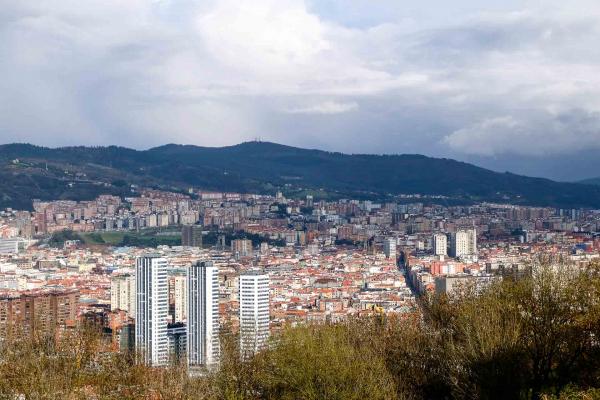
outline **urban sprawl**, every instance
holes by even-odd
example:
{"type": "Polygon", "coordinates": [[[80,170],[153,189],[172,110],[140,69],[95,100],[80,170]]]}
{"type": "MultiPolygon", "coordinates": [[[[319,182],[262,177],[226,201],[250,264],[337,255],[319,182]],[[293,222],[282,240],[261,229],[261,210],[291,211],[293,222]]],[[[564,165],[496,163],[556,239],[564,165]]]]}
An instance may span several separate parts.
{"type": "Polygon", "coordinates": [[[451,293],[465,286],[484,287],[496,280],[528,275],[540,254],[582,265],[600,256],[600,211],[530,207],[486,203],[467,206],[443,206],[444,198],[409,203],[407,198],[385,203],[354,200],[316,201],[309,195],[300,200],[266,195],[191,191],[190,195],[145,189],[138,197],[126,198],[103,195],[92,201],[33,201],[33,211],[4,210],[0,215],[0,336],[37,330],[58,333],[89,322],[101,328],[114,350],[138,350],[150,365],[165,365],[174,357],[185,359],[189,366],[208,368],[219,364],[219,337],[225,331],[238,334],[241,355],[251,355],[267,345],[269,336],[286,326],[304,323],[329,323],[369,315],[419,315],[418,297],[430,293],[451,293]],[[142,234],[156,242],[152,249],[134,241],[142,234]]]}

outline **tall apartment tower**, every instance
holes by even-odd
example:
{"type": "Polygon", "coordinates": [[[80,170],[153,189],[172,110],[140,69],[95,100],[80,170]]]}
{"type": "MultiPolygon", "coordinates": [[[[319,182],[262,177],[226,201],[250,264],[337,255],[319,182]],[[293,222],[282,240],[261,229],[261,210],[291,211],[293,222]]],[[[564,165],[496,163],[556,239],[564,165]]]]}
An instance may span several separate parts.
{"type": "Polygon", "coordinates": [[[395,238],[386,238],[384,241],[384,251],[386,258],[391,259],[395,259],[396,257],[396,249],[397,243],[395,238]]]}
{"type": "Polygon", "coordinates": [[[264,347],[268,338],[269,334],[270,302],[269,304],[269,276],[259,271],[248,271],[241,274],[239,278],[240,336],[240,352],[243,358],[255,353],[264,347]]]}
{"type": "Polygon", "coordinates": [[[199,261],[189,266],[187,274],[187,327],[188,365],[193,366],[204,366],[209,367],[218,363],[220,349],[219,336],[219,292],[218,269],[211,261],[199,261]]]}
{"type": "Polygon", "coordinates": [[[185,275],[176,275],[172,277],[173,281],[173,290],[174,318],[174,323],[180,322],[184,322],[187,318],[188,295],[187,290],[187,274],[185,275]]]}
{"type": "Polygon", "coordinates": [[[168,300],[167,260],[157,255],[147,255],[136,258],[136,302],[135,339],[136,347],[142,354],[146,363],[153,365],[164,365],[169,361],[167,330],[169,305],[168,300]]]}
{"type": "Polygon", "coordinates": [[[447,237],[446,235],[442,233],[438,233],[433,236],[433,254],[437,256],[446,256],[447,254],[447,237]]]}
{"type": "Polygon", "coordinates": [[[468,230],[460,230],[452,234],[451,247],[451,255],[454,257],[458,257],[477,254],[477,248],[476,229],[470,229],[468,230]]]}
{"type": "Polygon", "coordinates": [[[116,275],[111,278],[111,310],[119,309],[127,312],[131,317],[135,317],[136,294],[135,285],[135,276],[128,274],[123,274],[119,275],[116,275]]]}
{"type": "Polygon", "coordinates": [[[203,227],[199,225],[184,225],[182,228],[182,246],[193,247],[197,247],[202,248],[202,231],[203,227]]]}

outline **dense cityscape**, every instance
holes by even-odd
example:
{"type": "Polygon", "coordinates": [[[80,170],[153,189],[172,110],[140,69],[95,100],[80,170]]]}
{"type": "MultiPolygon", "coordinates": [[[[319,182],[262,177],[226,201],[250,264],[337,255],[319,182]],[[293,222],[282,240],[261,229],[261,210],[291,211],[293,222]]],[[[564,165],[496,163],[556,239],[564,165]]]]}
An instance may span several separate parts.
{"type": "Polygon", "coordinates": [[[600,0],[402,1],[392,0],[209,0],[88,0],[0,1],[0,400],[600,400],[600,0]]]}
{"type": "Polygon", "coordinates": [[[188,361],[190,367],[211,368],[219,363],[219,336],[223,331],[239,333],[241,354],[255,354],[267,345],[268,336],[286,327],[304,323],[335,323],[349,318],[373,315],[419,315],[418,297],[432,293],[449,294],[469,284],[481,289],[498,280],[528,275],[540,253],[581,265],[600,257],[600,211],[527,207],[488,203],[465,206],[447,206],[417,202],[378,203],[358,200],[316,201],[310,194],[303,199],[287,199],[279,191],[275,196],[197,191],[186,194],[147,190],[139,197],[125,198],[103,195],[92,201],[33,201],[33,211],[4,210],[0,216],[0,334],[41,329],[56,332],[72,329],[84,321],[98,325],[117,350],[142,351],[151,365],[166,365],[172,357],[188,361]],[[152,235],[159,242],[153,247],[109,244],[111,239],[140,234],[152,235]]]}

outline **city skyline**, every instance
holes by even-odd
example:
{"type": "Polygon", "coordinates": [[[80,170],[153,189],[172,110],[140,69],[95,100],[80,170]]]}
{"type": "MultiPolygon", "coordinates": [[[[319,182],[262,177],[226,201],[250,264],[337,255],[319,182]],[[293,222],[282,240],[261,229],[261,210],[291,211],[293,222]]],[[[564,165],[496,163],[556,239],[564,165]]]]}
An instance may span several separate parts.
{"type": "MultiPolygon", "coordinates": [[[[569,288],[578,279],[589,279],[600,258],[600,210],[526,206],[485,202],[466,205],[449,205],[444,198],[413,197],[379,202],[361,199],[321,199],[312,195],[288,197],[281,192],[258,194],[194,190],[187,194],[148,189],[125,198],[103,194],[90,201],[56,200],[36,203],[33,211],[6,209],[0,212],[0,337],[17,346],[40,333],[59,340],[84,335],[99,342],[88,350],[110,364],[101,363],[99,368],[115,368],[112,361],[124,356],[124,365],[161,375],[177,371],[179,386],[194,393],[196,382],[215,388],[211,377],[226,374],[233,365],[248,365],[268,361],[251,374],[278,373],[291,364],[293,378],[314,369],[292,364],[318,352],[323,365],[340,362],[344,365],[377,347],[376,354],[392,350],[382,343],[394,343],[395,351],[412,354],[410,363],[414,365],[433,354],[420,346],[429,346],[430,331],[424,331],[424,340],[385,335],[391,328],[429,326],[427,301],[466,307],[477,315],[465,318],[469,325],[489,316],[490,299],[503,299],[499,309],[506,313],[504,302],[515,302],[506,289],[527,297],[507,309],[519,310],[514,323],[527,324],[523,319],[546,303],[535,296],[546,288],[573,294],[569,301],[558,296],[562,309],[578,314],[575,321],[599,315],[585,307],[598,306],[593,289],[569,288]],[[339,361],[336,354],[358,339],[350,358],[339,361]],[[294,347],[301,356],[284,357],[294,347]],[[558,286],[547,286],[547,272],[558,286]],[[274,368],[269,360],[283,358],[274,368]],[[357,336],[364,328],[377,330],[357,336]],[[337,337],[347,328],[349,336],[337,337]]],[[[475,334],[491,328],[497,336],[496,319],[502,312],[477,325],[475,334]]],[[[579,351],[572,355],[584,360],[598,347],[594,341],[583,357],[579,351]]],[[[500,334],[505,338],[516,333],[511,323],[500,334]]],[[[339,388],[356,388],[344,375],[339,388]]],[[[536,382],[526,381],[515,390],[529,390],[536,382]]],[[[549,315],[555,315],[557,303],[550,302],[549,315]]],[[[541,333],[562,328],[544,325],[541,333]]],[[[368,360],[360,375],[375,365],[368,360]]],[[[133,387],[124,379],[120,391],[133,387]]],[[[519,334],[518,341],[526,344],[527,334],[519,334]]],[[[296,387],[284,383],[279,391],[296,387]]],[[[587,366],[576,369],[585,376],[587,366]]],[[[556,347],[571,341],[568,336],[556,347]]]]}
{"type": "Polygon", "coordinates": [[[0,0],[0,399],[16,399],[342,399],[353,400],[506,399],[556,400],[600,398],[600,75],[600,2],[596,0],[423,0],[416,2],[389,0],[132,0],[0,0]]]}

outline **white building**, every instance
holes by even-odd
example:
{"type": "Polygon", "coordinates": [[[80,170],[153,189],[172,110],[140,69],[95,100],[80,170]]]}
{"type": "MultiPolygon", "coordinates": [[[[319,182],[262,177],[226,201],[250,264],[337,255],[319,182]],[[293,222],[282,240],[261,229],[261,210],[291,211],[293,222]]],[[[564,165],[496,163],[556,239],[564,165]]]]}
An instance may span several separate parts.
{"type": "Polygon", "coordinates": [[[433,254],[437,256],[446,256],[447,254],[447,236],[442,233],[438,233],[440,234],[435,234],[433,237],[433,254]]]}
{"type": "Polygon", "coordinates": [[[489,287],[494,282],[498,281],[498,277],[491,275],[487,275],[475,276],[461,273],[461,274],[442,275],[435,277],[435,289],[436,293],[441,294],[451,295],[462,290],[473,288],[479,292],[489,287]]]}
{"type": "Polygon", "coordinates": [[[397,242],[395,238],[386,238],[384,241],[384,251],[386,258],[391,259],[396,259],[397,252],[396,251],[397,242]]]}
{"type": "Polygon", "coordinates": [[[165,365],[169,359],[167,331],[168,317],[168,293],[167,260],[157,255],[148,255],[136,258],[136,307],[135,330],[135,341],[136,347],[141,353],[147,363],[153,365],[165,365]]]}
{"type": "Polygon", "coordinates": [[[22,239],[16,239],[12,238],[10,239],[0,239],[0,254],[8,254],[12,253],[16,254],[19,253],[19,243],[22,242],[22,239]]]}
{"type": "Polygon", "coordinates": [[[470,229],[468,230],[460,230],[452,234],[451,247],[451,255],[454,257],[460,257],[472,255],[477,255],[477,248],[476,229],[470,229]]]}
{"type": "Polygon", "coordinates": [[[209,261],[199,261],[188,267],[187,280],[188,298],[187,321],[188,365],[193,366],[211,366],[218,363],[220,350],[219,335],[219,291],[218,268],[209,261]]]}
{"type": "Polygon", "coordinates": [[[135,283],[135,276],[128,274],[123,274],[119,275],[111,276],[111,310],[120,310],[127,311],[130,316],[134,317],[135,315],[136,296],[135,283]]]}
{"type": "Polygon", "coordinates": [[[240,350],[242,357],[254,354],[265,346],[269,333],[270,306],[269,301],[269,276],[259,271],[248,271],[241,274],[239,278],[240,336],[240,350]]]}

